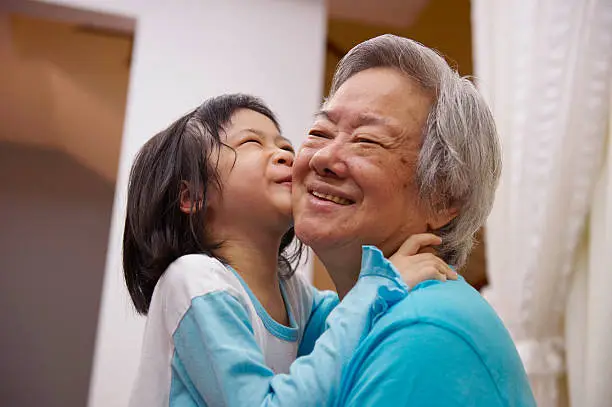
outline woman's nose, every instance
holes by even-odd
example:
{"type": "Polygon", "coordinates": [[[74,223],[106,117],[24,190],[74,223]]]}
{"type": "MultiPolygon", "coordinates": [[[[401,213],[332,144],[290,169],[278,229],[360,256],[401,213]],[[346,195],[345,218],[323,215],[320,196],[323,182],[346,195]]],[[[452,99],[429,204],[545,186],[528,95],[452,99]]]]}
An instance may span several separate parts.
{"type": "Polygon", "coordinates": [[[314,153],[310,160],[310,167],[319,175],[323,177],[329,177],[344,178],[348,172],[346,164],[341,156],[341,145],[337,140],[333,140],[314,153]]]}

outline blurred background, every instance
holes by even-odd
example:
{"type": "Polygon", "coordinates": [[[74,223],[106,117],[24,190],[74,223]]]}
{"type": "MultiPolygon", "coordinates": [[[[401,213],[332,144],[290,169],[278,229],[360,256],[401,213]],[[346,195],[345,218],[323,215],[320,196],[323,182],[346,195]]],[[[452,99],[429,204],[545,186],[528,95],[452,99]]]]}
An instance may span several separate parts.
{"type": "MultiPolygon", "coordinates": [[[[612,297],[606,291],[612,284],[612,173],[611,166],[612,0],[508,1],[470,0],[225,0],[146,1],[142,0],[3,0],[0,4],[0,325],[0,406],[125,406],[138,363],[144,321],[133,312],[122,279],[120,254],[127,177],[134,154],[148,138],[207,97],[228,92],[245,92],[261,96],[278,114],[286,136],[299,145],[330,84],[336,63],[356,44],[380,34],[391,33],[411,38],[440,51],[462,75],[472,75],[494,111],[504,149],[504,172],[493,212],[462,274],[494,306],[513,335],[541,406],[612,406],[612,297]]],[[[335,289],[322,265],[314,257],[300,269],[321,289],[335,289]]]]}

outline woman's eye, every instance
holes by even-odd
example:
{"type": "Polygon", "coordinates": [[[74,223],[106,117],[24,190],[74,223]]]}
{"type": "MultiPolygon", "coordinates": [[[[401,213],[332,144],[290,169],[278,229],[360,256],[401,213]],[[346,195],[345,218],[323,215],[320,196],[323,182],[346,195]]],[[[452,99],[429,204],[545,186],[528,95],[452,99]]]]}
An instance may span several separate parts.
{"type": "Polygon", "coordinates": [[[319,138],[330,139],[331,137],[331,136],[321,131],[313,130],[311,130],[308,134],[313,137],[319,138]]]}
{"type": "Polygon", "coordinates": [[[377,145],[381,145],[378,142],[371,139],[365,138],[359,138],[358,137],[357,142],[361,143],[377,145]]]}

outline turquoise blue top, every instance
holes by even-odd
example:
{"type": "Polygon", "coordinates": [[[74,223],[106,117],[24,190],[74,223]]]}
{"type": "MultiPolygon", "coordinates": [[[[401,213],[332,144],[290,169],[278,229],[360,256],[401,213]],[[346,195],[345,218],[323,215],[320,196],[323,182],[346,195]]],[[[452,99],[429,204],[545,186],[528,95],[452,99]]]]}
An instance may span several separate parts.
{"type": "MultiPolygon", "coordinates": [[[[536,406],[523,366],[511,337],[494,311],[475,289],[461,279],[447,282],[428,281],[418,285],[403,299],[375,319],[373,328],[359,345],[343,373],[340,390],[333,404],[339,406],[416,406],[526,407],[536,406]]],[[[378,252],[370,256],[368,268],[388,271],[393,268],[378,252]]]]}
{"type": "Polygon", "coordinates": [[[408,288],[392,268],[369,267],[372,254],[380,253],[376,249],[365,247],[363,253],[362,269],[358,282],[339,305],[336,293],[318,291],[296,276],[280,282],[291,326],[283,326],[271,318],[239,275],[216,259],[203,255],[182,256],[167,269],[155,288],[145,331],[141,363],[130,401],[130,407],[245,406],[326,406],[339,391],[342,373],[356,348],[372,327],[372,321],[396,302],[408,295],[408,288]]]}
{"type": "Polygon", "coordinates": [[[339,305],[336,294],[319,292],[296,277],[281,283],[291,326],[284,326],[270,318],[239,276],[217,260],[203,255],[184,256],[172,264],[156,285],[145,332],[141,365],[130,403],[131,407],[244,406],[421,406],[530,407],[535,405],[523,367],[510,336],[490,306],[464,280],[442,283],[432,281],[419,284],[410,292],[390,262],[375,247],[364,247],[361,273],[357,283],[339,305]]]}

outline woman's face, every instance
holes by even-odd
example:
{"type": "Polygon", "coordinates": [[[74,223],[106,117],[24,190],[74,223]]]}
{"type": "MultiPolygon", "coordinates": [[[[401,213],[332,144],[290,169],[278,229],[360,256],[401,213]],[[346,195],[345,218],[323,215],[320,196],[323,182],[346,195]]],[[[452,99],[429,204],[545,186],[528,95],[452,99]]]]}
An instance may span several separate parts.
{"type": "Polygon", "coordinates": [[[387,255],[393,253],[409,235],[426,231],[437,222],[421,204],[415,175],[423,131],[432,101],[432,96],[411,79],[390,68],[375,68],[360,72],[345,82],[327,103],[319,114],[297,156],[293,171],[293,194],[295,231],[298,237],[318,254],[345,247],[354,249],[366,244],[378,246],[387,255]]]}

